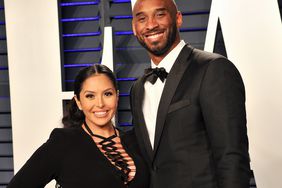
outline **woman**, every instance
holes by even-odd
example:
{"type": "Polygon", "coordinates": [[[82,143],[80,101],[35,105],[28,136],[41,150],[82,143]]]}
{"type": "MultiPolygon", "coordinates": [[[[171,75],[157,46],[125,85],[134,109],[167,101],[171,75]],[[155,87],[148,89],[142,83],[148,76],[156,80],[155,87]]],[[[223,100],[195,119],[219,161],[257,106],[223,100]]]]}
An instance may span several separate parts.
{"type": "Polygon", "coordinates": [[[75,80],[74,87],[74,97],[71,102],[67,115],[63,119],[64,129],[57,128],[53,130],[48,141],[40,147],[20,170],[11,181],[7,188],[34,188],[43,187],[54,178],[57,182],[57,186],[64,188],[121,188],[125,187],[136,188],[144,188],[148,187],[148,175],[146,166],[142,159],[136,142],[135,135],[131,132],[124,133],[114,127],[111,121],[116,112],[118,101],[118,91],[115,77],[111,70],[105,66],[96,64],[96,65],[82,69],[78,74],[75,80]]]}

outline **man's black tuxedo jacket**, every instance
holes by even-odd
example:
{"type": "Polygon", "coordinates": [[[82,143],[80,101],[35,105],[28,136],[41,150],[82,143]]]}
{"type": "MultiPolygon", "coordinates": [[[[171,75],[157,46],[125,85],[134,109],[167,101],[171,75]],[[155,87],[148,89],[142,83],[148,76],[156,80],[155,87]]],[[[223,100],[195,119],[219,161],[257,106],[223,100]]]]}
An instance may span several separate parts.
{"type": "Polygon", "coordinates": [[[151,188],[249,188],[250,173],[247,132],[246,128],[245,95],[243,82],[238,71],[232,63],[222,56],[195,49],[188,45],[186,45],[181,52],[168,75],[159,104],[157,116],[154,149],[151,147],[143,114],[142,109],[144,94],[144,86],[145,78],[141,77],[134,84],[131,91],[131,102],[133,117],[133,122],[140,147],[146,160],[151,167],[151,188]]]}

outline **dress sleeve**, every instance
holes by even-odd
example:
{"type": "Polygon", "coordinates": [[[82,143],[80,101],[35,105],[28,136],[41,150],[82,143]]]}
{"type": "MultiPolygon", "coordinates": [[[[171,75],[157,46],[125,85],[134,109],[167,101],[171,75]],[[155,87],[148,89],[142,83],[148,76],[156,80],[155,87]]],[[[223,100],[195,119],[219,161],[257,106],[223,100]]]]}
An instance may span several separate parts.
{"type": "Polygon", "coordinates": [[[33,154],[30,158],[12,179],[7,187],[8,188],[42,188],[53,179],[55,179],[58,173],[60,166],[62,158],[63,149],[63,137],[61,129],[54,129],[51,134],[47,142],[40,146],[33,154]]]}
{"type": "Polygon", "coordinates": [[[212,152],[216,169],[215,168],[219,188],[245,188],[249,187],[250,172],[248,148],[248,143],[246,123],[245,100],[245,91],[243,82],[239,73],[233,64],[224,58],[219,58],[210,63],[205,75],[201,89],[200,101],[204,119],[212,149],[212,152]]]}

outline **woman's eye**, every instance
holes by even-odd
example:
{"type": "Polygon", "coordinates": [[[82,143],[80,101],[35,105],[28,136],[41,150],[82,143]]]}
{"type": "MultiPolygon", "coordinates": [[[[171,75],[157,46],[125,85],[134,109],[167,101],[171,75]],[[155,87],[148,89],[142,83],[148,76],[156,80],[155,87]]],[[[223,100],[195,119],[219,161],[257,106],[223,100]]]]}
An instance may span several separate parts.
{"type": "Polygon", "coordinates": [[[95,97],[93,94],[87,94],[86,97],[87,98],[91,99],[95,97]]]}
{"type": "Polygon", "coordinates": [[[111,92],[105,92],[105,96],[112,96],[114,94],[111,92]]]}

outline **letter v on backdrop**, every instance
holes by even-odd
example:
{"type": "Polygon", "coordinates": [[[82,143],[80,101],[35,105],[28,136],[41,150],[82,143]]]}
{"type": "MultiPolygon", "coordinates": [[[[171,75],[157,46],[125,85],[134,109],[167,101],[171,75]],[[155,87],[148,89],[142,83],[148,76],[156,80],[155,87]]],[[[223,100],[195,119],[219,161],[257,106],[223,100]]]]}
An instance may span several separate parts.
{"type": "Polygon", "coordinates": [[[281,148],[282,138],[282,129],[281,125],[282,119],[282,102],[281,98],[282,94],[282,75],[281,77],[282,63],[281,53],[282,45],[282,26],[279,11],[278,0],[259,1],[255,0],[213,0],[212,2],[206,39],[205,50],[209,51],[213,51],[214,47],[216,30],[219,19],[220,21],[226,49],[228,57],[237,67],[240,71],[244,80],[246,89],[246,101],[248,129],[250,148],[250,152],[251,166],[254,172],[257,187],[277,187],[281,185],[282,163],[282,152],[281,148]]]}

